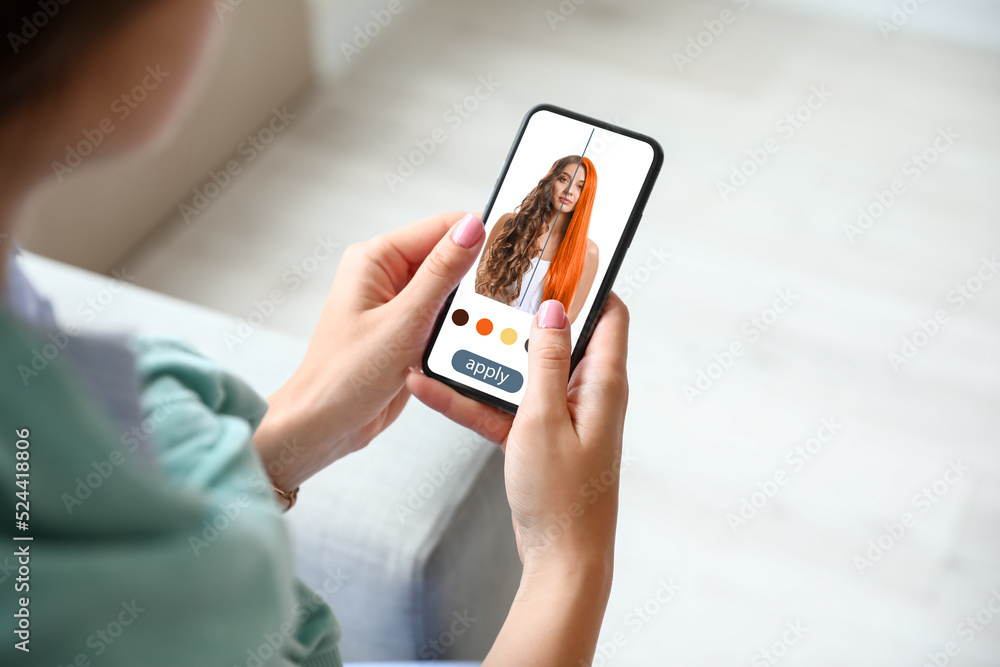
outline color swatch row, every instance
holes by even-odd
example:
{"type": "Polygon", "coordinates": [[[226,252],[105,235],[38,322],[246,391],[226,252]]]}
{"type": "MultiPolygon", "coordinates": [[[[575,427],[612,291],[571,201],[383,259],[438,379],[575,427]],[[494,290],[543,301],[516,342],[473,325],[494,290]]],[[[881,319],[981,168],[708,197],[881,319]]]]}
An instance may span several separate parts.
{"type": "MultiPolygon", "coordinates": [[[[494,323],[489,318],[481,318],[475,323],[476,332],[483,336],[488,336],[494,331],[494,323]]],[[[470,322],[470,314],[465,309],[458,309],[453,312],[451,320],[456,326],[464,326],[470,322]]],[[[503,329],[500,333],[500,340],[506,345],[513,345],[518,339],[518,334],[514,329],[509,327],[503,329]]],[[[527,351],[528,340],[525,340],[525,350],[527,351]]]]}

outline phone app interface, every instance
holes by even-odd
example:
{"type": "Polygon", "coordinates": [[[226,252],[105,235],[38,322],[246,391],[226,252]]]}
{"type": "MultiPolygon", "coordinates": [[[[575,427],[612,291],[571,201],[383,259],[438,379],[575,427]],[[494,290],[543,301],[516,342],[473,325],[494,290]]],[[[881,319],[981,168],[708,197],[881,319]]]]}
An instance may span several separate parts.
{"type": "Polygon", "coordinates": [[[542,109],[530,118],[489,213],[485,216],[486,242],[474,267],[461,281],[428,360],[430,371],[519,406],[525,390],[528,370],[528,346],[532,320],[541,303],[552,298],[562,302],[570,319],[574,349],[655,156],[648,143],[542,109]]]}

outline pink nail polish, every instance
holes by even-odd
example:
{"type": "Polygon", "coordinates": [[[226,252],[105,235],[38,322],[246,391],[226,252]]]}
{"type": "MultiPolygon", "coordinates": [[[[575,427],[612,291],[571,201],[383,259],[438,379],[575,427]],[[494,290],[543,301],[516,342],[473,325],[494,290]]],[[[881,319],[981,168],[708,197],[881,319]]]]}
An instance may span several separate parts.
{"type": "Polygon", "coordinates": [[[548,300],[541,304],[538,313],[538,326],[541,328],[553,328],[560,329],[564,328],[565,322],[565,313],[563,305],[559,300],[548,300]]]}
{"type": "Polygon", "coordinates": [[[470,248],[475,245],[484,232],[484,225],[482,221],[471,214],[466,214],[460,221],[458,225],[453,232],[452,237],[455,243],[464,248],[470,248]]]}

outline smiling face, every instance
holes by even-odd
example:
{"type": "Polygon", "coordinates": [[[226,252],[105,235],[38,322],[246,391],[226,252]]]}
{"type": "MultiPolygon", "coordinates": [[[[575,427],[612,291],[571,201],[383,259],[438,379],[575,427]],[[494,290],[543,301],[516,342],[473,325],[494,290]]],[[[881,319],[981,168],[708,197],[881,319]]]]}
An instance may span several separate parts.
{"type": "Polygon", "coordinates": [[[581,195],[586,175],[585,169],[578,167],[579,163],[571,163],[565,167],[563,171],[557,178],[553,187],[553,206],[564,213],[569,213],[573,211],[581,195]]]}

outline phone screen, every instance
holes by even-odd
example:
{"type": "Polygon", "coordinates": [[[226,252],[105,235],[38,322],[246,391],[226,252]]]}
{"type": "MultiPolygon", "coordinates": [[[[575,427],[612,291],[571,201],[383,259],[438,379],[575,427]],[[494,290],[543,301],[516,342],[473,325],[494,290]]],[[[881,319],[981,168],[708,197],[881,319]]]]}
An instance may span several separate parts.
{"type": "Polygon", "coordinates": [[[569,317],[574,353],[588,338],[606,299],[662,161],[662,151],[653,139],[546,105],[529,111],[484,215],[486,242],[475,264],[461,282],[442,316],[424,359],[425,372],[485,402],[515,412],[525,392],[528,369],[528,349],[532,319],[543,300],[561,300],[569,317]]]}

